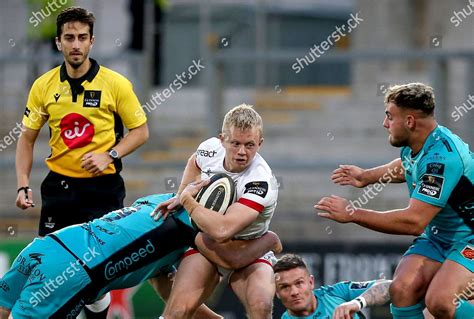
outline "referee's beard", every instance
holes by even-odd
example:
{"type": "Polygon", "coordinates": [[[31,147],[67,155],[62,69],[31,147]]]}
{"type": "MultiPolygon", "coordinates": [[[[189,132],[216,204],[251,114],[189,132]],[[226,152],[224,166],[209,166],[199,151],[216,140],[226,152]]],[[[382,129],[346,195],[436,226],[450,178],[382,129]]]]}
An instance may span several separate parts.
{"type": "Polygon", "coordinates": [[[89,58],[87,55],[83,60],[75,60],[70,58],[70,59],[65,58],[66,62],[74,69],[77,69],[83,65],[89,58]]]}

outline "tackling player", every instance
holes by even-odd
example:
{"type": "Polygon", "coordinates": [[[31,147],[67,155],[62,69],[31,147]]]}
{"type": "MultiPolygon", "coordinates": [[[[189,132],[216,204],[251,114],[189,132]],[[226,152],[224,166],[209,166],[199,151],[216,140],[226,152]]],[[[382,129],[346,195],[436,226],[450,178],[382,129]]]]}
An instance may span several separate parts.
{"type": "Polygon", "coordinates": [[[392,281],[383,279],[364,282],[352,282],[348,281],[342,282],[329,286],[322,286],[317,289],[314,286],[314,277],[309,272],[306,265],[300,256],[292,254],[286,254],[279,259],[273,267],[275,274],[276,294],[287,310],[282,316],[281,319],[304,318],[331,318],[335,319],[364,318],[366,317],[359,312],[363,307],[382,305],[389,301],[389,287],[392,281]]]}
{"type": "MultiPolygon", "coordinates": [[[[96,300],[110,290],[132,287],[150,278],[156,276],[166,282],[170,271],[185,251],[193,244],[195,233],[187,214],[182,208],[170,218],[155,221],[149,215],[157,205],[171,198],[173,194],[163,194],[144,197],[137,200],[132,206],[117,210],[91,222],[70,226],[41,238],[37,238],[20,253],[13,263],[11,268],[0,281],[0,318],[7,319],[11,310],[14,319],[29,318],[75,318],[84,306],[96,300]]],[[[231,256],[239,259],[222,260],[214,256],[207,257],[224,266],[242,267],[250,263],[265,251],[279,244],[270,236],[266,236],[256,241],[244,241],[245,254],[231,256]]],[[[203,318],[221,318],[203,305],[197,313],[203,318]]],[[[230,243],[231,249],[236,250],[240,244],[230,243]]],[[[220,249],[225,251],[229,250],[229,246],[224,245],[220,249]]],[[[212,247],[219,252],[219,247],[212,247]]]]}
{"type": "Polygon", "coordinates": [[[474,157],[467,144],[445,127],[438,125],[434,117],[434,97],[432,88],[419,82],[391,87],[385,97],[386,115],[383,125],[388,130],[390,144],[401,149],[400,157],[385,165],[365,170],[353,165],[342,165],[333,172],[332,179],[336,184],[363,187],[371,184],[406,182],[410,197],[407,208],[385,211],[377,211],[352,207],[346,199],[334,195],[321,199],[315,207],[321,211],[319,215],[342,223],[353,222],[367,228],[386,233],[412,235],[418,236],[398,265],[390,290],[392,302],[391,310],[395,319],[406,318],[421,319],[424,302],[431,313],[437,318],[471,318],[474,313],[474,306],[461,299],[456,301],[455,296],[462,294],[474,280],[474,239],[473,235],[474,193],[474,157]]]}
{"type": "MultiPolygon", "coordinates": [[[[225,117],[219,138],[211,138],[203,142],[189,159],[183,174],[183,178],[176,198],[162,204],[156,209],[165,215],[180,204],[184,206],[193,220],[202,231],[218,242],[224,242],[233,239],[242,239],[246,240],[260,237],[266,233],[277,203],[277,184],[270,168],[258,152],[263,142],[263,123],[261,117],[251,106],[243,104],[230,110],[225,117]],[[229,207],[224,215],[218,214],[199,205],[193,197],[203,185],[203,183],[191,184],[193,182],[208,178],[218,173],[227,173],[236,183],[236,202],[229,207]]],[[[219,271],[214,264],[196,251],[192,250],[187,252],[179,267],[173,288],[164,313],[164,318],[190,318],[197,308],[212,292],[219,281],[219,271]]],[[[270,253],[258,259],[253,264],[228,274],[227,278],[232,289],[243,304],[249,317],[253,319],[260,318],[271,318],[273,297],[275,290],[273,279],[273,272],[270,260],[274,253],[270,253]]]]}

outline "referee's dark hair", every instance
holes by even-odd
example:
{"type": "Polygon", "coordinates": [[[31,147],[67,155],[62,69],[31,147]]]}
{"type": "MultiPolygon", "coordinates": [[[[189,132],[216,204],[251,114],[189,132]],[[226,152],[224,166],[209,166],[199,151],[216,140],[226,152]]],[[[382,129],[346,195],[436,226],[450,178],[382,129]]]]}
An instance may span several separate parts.
{"type": "Polygon", "coordinates": [[[273,268],[275,274],[279,272],[284,271],[290,270],[296,268],[302,268],[306,270],[308,272],[307,266],[301,257],[297,255],[293,254],[285,254],[279,259],[278,260],[273,267],[273,268]]]}
{"type": "Polygon", "coordinates": [[[92,12],[80,7],[68,7],[61,12],[57,17],[56,25],[57,27],[57,36],[59,39],[62,33],[62,28],[65,23],[72,22],[80,22],[89,25],[90,36],[93,37],[93,30],[95,19],[95,17],[92,12]]]}

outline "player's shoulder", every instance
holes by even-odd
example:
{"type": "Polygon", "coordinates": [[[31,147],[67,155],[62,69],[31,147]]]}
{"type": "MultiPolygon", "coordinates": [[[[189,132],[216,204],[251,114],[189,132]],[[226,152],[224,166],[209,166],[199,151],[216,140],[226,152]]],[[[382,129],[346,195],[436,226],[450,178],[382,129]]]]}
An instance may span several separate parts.
{"type": "Polygon", "coordinates": [[[33,86],[39,86],[43,88],[43,89],[47,86],[51,85],[53,81],[54,82],[56,83],[60,81],[60,70],[61,66],[57,66],[41,75],[34,81],[33,86]]]}
{"type": "Polygon", "coordinates": [[[200,143],[199,147],[216,147],[221,146],[221,141],[219,138],[215,137],[211,137],[205,140],[200,143]]]}
{"type": "Polygon", "coordinates": [[[328,285],[323,285],[316,289],[314,289],[314,294],[317,296],[323,296],[327,294],[331,294],[337,289],[343,287],[347,287],[349,283],[348,281],[342,281],[344,282],[339,282],[334,284],[328,285]]]}
{"type": "Polygon", "coordinates": [[[354,281],[344,281],[338,282],[332,285],[329,285],[321,286],[319,290],[326,293],[330,293],[339,290],[355,290],[366,289],[370,287],[375,281],[376,280],[373,280],[369,281],[364,281],[360,282],[354,281]]]}
{"type": "Polygon", "coordinates": [[[342,282],[346,285],[347,285],[349,290],[357,290],[364,289],[364,290],[370,287],[374,284],[375,280],[371,280],[369,281],[361,281],[363,282],[355,281],[348,281],[342,282]]]}
{"type": "Polygon", "coordinates": [[[423,160],[425,162],[438,162],[461,163],[463,156],[470,153],[467,145],[455,134],[445,127],[440,126],[432,133],[430,145],[427,145],[426,154],[423,160]]]}
{"type": "Polygon", "coordinates": [[[120,73],[109,68],[105,67],[102,65],[100,65],[99,72],[100,76],[105,78],[109,83],[113,83],[114,85],[123,86],[129,86],[132,84],[131,83],[125,76],[120,73]]]}
{"type": "Polygon", "coordinates": [[[267,162],[264,159],[259,153],[257,153],[251,163],[244,176],[248,179],[253,179],[257,177],[262,178],[269,181],[273,178],[273,174],[271,169],[267,162]]]}
{"type": "Polygon", "coordinates": [[[196,154],[197,156],[206,157],[214,157],[218,149],[222,148],[222,145],[220,139],[216,137],[212,137],[200,143],[197,149],[196,154]]]}
{"type": "Polygon", "coordinates": [[[459,152],[459,148],[466,145],[460,138],[460,137],[455,134],[447,128],[442,126],[438,126],[438,127],[432,134],[432,143],[430,146],[429,144],[430,150],[434,150],[442,152],[445,154],[451,154],[455,155],[459,152]]]}
{"type": "Polygon", "coordinates": [[[245,172],[241,176],[239,179],[238,184],[244,186],[244,193],[249,193],[257,195],[264,197],[268,194],[275,194],[271,196],[276,196],[278,188],[278,184],[270,168],[263,158],[257,153],[251,164],[245,172]]]}

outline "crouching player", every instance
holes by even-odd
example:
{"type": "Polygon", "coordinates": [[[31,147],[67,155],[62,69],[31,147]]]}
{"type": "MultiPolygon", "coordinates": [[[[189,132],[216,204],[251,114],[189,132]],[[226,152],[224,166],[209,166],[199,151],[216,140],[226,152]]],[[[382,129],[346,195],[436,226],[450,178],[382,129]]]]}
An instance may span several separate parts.
{"type": "MultiPolygon", "coordinates": [[[[172,198],[173,194],[160,194],[140,198],[131,206],[107,214],[101,218],[87,223],[71,226],[50,234],[43,238],[37,238],[24,249],[15,260],[11,268],[0,281],[0,319],[7,319],[11,311],[14,319],[27,318],[75,318],[84,306],[93,302],[111,290],[132,287],[150,278],[169,273],[171,267],[194,242],[196,233],[191,224],[187,212],[182,208],[168,218],[156,221],[149,215],[159,204],[172,198]]],[[[276,242],[270,235],[253,247],[246,241],[246,253],[239,256],[241,265],[247,258],[249,263],[273,246],[276,242]],[[262,243],[266,247],[258,248],[262,243]]],[[[199,309],[199,317],[212,318],[219,317],[203,305],[199,309]]],[[[213,262],[234,265],[235,261],[229,260],[224,263],[214,256],[210,256],[213,262]]],[[[230,248],[224,247],[224,252],[230,248]]]]}
{"type": "Polygon", "coordinates": [[[349,281],[341,282],[331,286],[322,286],[315,290],[314,277],[310,275],[306,265],[300,256],[292,254],[286,254],[279,259],[273,267],[275,275],[276,290],[276,294],[287,310],[282,316],[281,319],[302,318],[331,318],[336,319],[365,318],[363,314],[359,312],[363,307],[370,306],[383,305],[389,301],[389,287],[392,281],[383,279],[364,282],[351,282],[349,281]]]}

